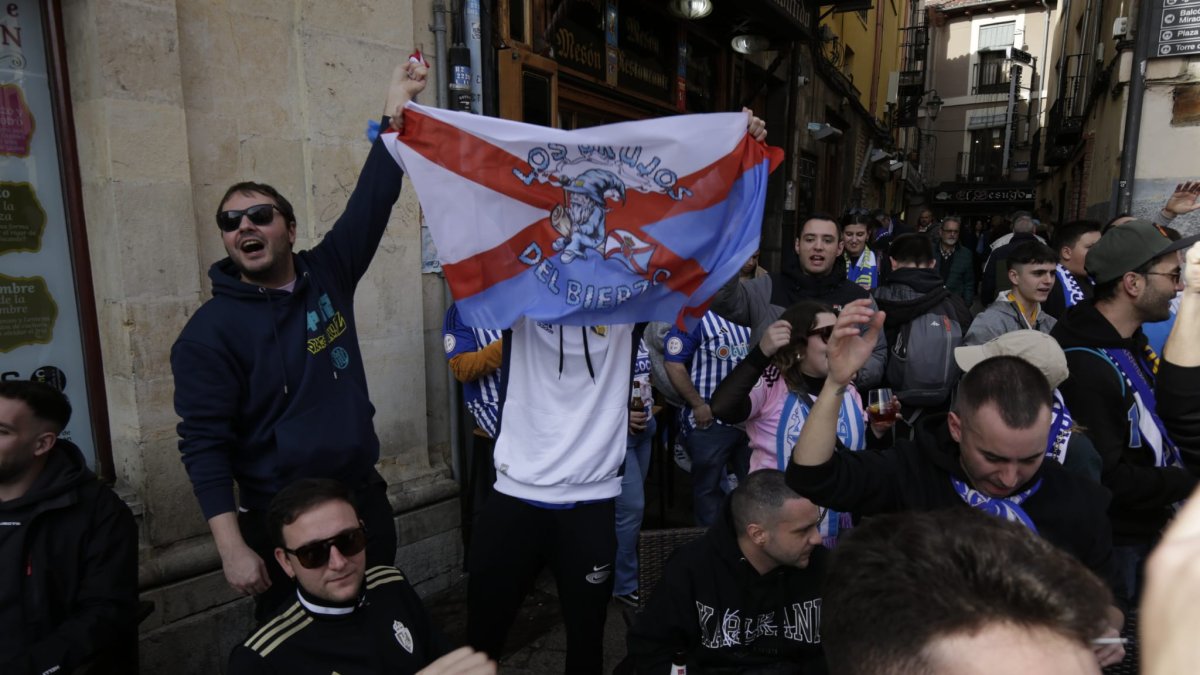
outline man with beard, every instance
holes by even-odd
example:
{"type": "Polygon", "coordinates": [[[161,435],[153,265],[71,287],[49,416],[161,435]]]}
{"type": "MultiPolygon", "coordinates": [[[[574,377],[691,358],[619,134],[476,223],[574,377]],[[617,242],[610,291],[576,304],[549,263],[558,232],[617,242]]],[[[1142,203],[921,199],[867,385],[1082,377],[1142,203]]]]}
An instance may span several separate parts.
{"type": "Polygon", "coordinates": [[[668,562],[659,585],[627,635],[629,663],[638,673],[665,674],[676,652],[683,652],[693,672],[798,674],[825,673],[821,643],[821,593],[828,551],[823,547],[819,527],[826,513],[787,487],[782,471],[766,469],[752,473],[732,494],[716,523],[700,538],[681,546],[668,562]]]}
{"type": "MultiPolygon", "coordinates": [[[[724,285],[713,298],[710,310],[729,320],[753,328],[750,344],[756,344],[768,326],[779,318],[785,308],[807,299],[820,301],[837,309],[857,299],[870,298],[869,292],[847,278],[844,270],[838,264],[844,249],[841,229],[836,219],[828,214],[814,213],[802,221],[797,231],[793,251],[798,260],[793,259],[785,250],[781,273],[744,281],[737,276],[724,285]]],[[[887,354],[887,340],[880,334],[874,353],[858,374],[856,382],[860,389],[870,389],[882,380],[887,354]]]]}
{"type": "Polygon", "coordinates": [[[86,673],[136,673],[137,530],[129,508],[88,469],[80,449],[61,435],[71,416],[71,405],[59,390],[39,382],[12,380],[0,382],[0,569],[6,570],[0,582],[0,674],[19,675],[86,673]]]}
{"type": "Polygon", "coordinates": [[[1045,301],[1054,283],[1057,257],[1049,247],[1037,241],[1027,241],[1014,249],[1006,260],[1011,290],[1001,292],[990,306],[976,317],[964,339],[964,345],[982,344],[1011,331],[1028,328],[1049,334],[1055,324],[1055,319],[1041,311],[1041,303],[1045,301]]]}
{"type": "Polygon", "coordinates": [[[1170,301],[1181,287],[1179,251],[1200,239],[1199,235],[1172,242],[1155,223],[1136,219],[1108,231],[1088,253],[1086,267],[1096,282],[1094,299],[1070,308],[1051,333],[1066,351],[1071,377],[1059,388],[1077,423],[1088,430],[1103,460],[1102,482],[1113,493],[1112,520],[1119,584],[1117,592],[1132,600],[1138,596],[1143,560],[1174,512],[1173,504],[1187,497],[1197,484],[1197,478],[1184,466],[1176,442],[1168,433],[1157,412],[1154,391],[1160,357],[1151,350],[1141,329],[1142,323],[1165,320],[1169,315],[1170,301]]]}
{"type": "MultiPolygon", "coordinates": [[[[820,506],[863,516],[906,511],[925,511],[947,508],[974,509],[1020,524],[1076,558],[1103,579],[1112,579],[1111,528],[1107,519],[1108,496],[1100,486],[1052,461],[1045,461],[1047,441],[1051,427],[1053,399],[1049,383],[1038,368],[1015,356],[999,356],[983,360],[962,378],[950,413],[925,416],[915,424],[915,439],[881,451],[849,452],[837,442],[838,412],[845,387],[870,354],[886,316],[859,300],[842,309],[828,344],[829,374],[795,445],[787,471],[787,485],[820,506]]],[[[1095,646],[1097,661],[1102,667],[1119,661],[1124,654],[1119,644],[1095,646]]],[[[1109,611],[1107,637],[1116,637],[1124,618],[1114,606],[1109,611]]]]}
{"type": "MultiPolygon", "coordinates": [[[[278,565],[267,565],[273,549],[266,527],[266,509],[272,497],[290,482],[307,477],[332,477],[349,486],[370,533],[373,564],[392,564],[397,540],[385,481],[375,469],[379,446],[355,322],[354,294],[380,243],[401,188],[403,173],[379,138],[373,144],[345,210],[320,242],[306,251],[295,251],[298,223],[292,204],[272,185],[244,181],[229,187],[214,217],[227,255],[208,270],[214,295],[193,314],[171,350],[180,452],[199,505],[212,533],[227,582],[236,590],[255,597],[255,616],[261,622],[287,595],[287,579],[278,565]]],[[[401,109],[425,87],[427,67],[410,62],[395,69],[387,97],[383,127],[402,124],[401,109]]]]}

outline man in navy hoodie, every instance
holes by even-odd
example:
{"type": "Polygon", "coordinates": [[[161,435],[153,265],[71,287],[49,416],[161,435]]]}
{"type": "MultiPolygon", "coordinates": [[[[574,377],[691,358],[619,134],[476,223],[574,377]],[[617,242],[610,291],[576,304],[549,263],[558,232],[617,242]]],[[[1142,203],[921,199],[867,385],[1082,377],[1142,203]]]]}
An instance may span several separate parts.
{"type": "MultiPolygon", "coordinates": [[[[228,257],[209,268],[214,295],[190,318],[171,353],[181,455],[197,498],[216,542],[226,579],[236,590],[256,596],[256,617],[261,621],[288,595],[290,585],[279,566],[266,564],[273,549],[266,525],[266,509],[272,497],[287,484],[304,477],[334,478],[351,487],[357,508],[367,527],[371,566],[394,564],[396,537],[384,480],[374,468],[380,452],[354,320],[353,293],[376,251],[401,188],[402,172],[380,141],[375,140],[344,212],[324,239],[309,251],[293,252],[297,221],[291,204],[272,186],[248,181],[231,186],[222,198],[216,218],[228,257]]],[[[395,69],[385,110],[394,113],[393,124],[398,127],[401,107],[424,88],[427,68],[413,62],[395,69]]]]}

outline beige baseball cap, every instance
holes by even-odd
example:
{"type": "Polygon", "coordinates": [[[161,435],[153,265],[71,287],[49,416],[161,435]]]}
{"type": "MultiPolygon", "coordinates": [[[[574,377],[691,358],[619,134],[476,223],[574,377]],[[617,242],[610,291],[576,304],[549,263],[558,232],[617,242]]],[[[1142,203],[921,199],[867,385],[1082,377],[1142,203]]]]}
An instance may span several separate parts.
{"type": "Polygon", "coordinates": [[[1025,360],[1039,369],[1046,377],[1052,388],[1056,388],[1069,377],[1069,372],[1064,352],[1056,340],[1047,334],[1036,330],[1024,329],[1010,332],[981,345],[959,347],[955,349],[955,360],[964,373],[984,360],[999,356],[1014,356],[1025,360]]]}

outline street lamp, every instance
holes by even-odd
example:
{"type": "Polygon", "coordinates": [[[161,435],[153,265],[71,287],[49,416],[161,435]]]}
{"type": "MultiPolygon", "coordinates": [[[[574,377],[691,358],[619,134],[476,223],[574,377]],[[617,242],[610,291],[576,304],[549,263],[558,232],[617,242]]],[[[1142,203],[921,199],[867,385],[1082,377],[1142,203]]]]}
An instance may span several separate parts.
{"type": "Polygon", "coordinates": [[[770,49],[770,40],[764,36],[752,34],[740,34],[731,39],[731,46],[733,50],[739,53],[748,55],[754,53],[766,51],[770,49]]]}
{"type": "Polygon", "coordinates": [[[925,104],[927,117],[931,120],[936,120],[941,108],[944,103],[943,99],[939,96],[935,89],[931,89],[927,93],[931,95],[925,104]]]}
{"type": "Polygon", "coordinates": [[[713,5],[711,0],[671,0],[669,6],[669,10],[673,15],[686,20],[695,20],[703,18],[709,15],[712,11],[713,5]]]}

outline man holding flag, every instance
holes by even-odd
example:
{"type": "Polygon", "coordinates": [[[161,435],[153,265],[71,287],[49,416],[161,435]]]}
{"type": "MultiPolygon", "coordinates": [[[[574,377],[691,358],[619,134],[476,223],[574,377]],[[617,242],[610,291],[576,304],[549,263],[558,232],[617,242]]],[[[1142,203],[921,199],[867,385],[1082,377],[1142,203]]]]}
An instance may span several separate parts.
{"type": "MultiPolygon", "coordinates": [[[[274,561],[266,520],[267,506],[278,491],[295,480],[310,477],[334,478],[349,486],[369,533],[372,565],[394,565],[396,537],[384,480],[374,468],[380,449],[354,320],[353,295],[378,247],[401,188],[402,173],[378,141],[372,147],[346,209],[320,243],[306,251],[293,252],[298,223],[292,205],[273,186],[243,181],[228,188],[215,217],[227,255],[209,270],[214,296],[196,311],[173,346],[171,357],[182,459],[217,546],[226,580],[233,588],[256,599],[256,616],[261,622],[290,594],[288,578],[274,561]]],[[[428,68],[413,62],[395,68],[385,111],[397,117],[402,106],[424,89],[428,68]]]]}
{"type": "Polygon", "coordinates": [[[757,246],[767,174],[781,157],[758,142],[765,138],[765,123],[748,115],[704,115],[646,121],[569,132],[409,105],[402,134],[384,134],[384,139],[415,185],[460,313],[474,327],[506,329],[501,425],[495,448],[496,491],[477,525],[468,561],[468,642],[498,659],[520,604],[543,567],[549,565],[556,577],[567,635],[566,672],[600,673],[603,667],[603,634],[616,550],[614,500],[621,490],[638,322],[677,316],[694,321],[721,282],[734,275],[757,246]]]}

